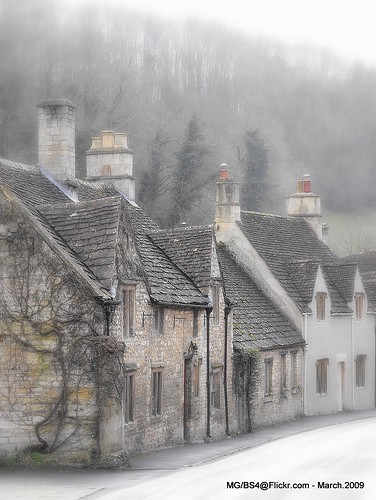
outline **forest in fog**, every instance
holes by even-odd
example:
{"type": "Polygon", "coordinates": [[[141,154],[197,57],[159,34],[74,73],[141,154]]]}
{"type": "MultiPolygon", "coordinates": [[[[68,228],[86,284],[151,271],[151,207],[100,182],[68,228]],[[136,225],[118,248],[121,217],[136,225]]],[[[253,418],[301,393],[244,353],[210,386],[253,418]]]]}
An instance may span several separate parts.
{"type": "Polygon", "coordinates": [[[0,0],[0,156],[31,164],[37,162],[37,103],[48,98],[69,98],[76,107],[76,145],[79,176],[85,177],[85,151],[91,147],[91,137],[107,129],[127,133],[129,146],[135,153],[134,160],[138,203],[164,226],[174,226],[184,221],[192,224],[211,223],[214,212],[214,187],[220,164],[228,164],[232,175],[242,182],[242,207],[253,210],[283,213],[285,196],[295,191],[296,179],[309,172],[312,176],[314,191],[321,195],[329,211],[350,213],[375,206],[376,170],[376,70],[358,63],[348,64],[330,53],[307,47],[289,47],[272,40],[248,37],[220,26],[191,20],[180,24],[114,7],[80,7],[69,9],[52,0],[0,0]]]}

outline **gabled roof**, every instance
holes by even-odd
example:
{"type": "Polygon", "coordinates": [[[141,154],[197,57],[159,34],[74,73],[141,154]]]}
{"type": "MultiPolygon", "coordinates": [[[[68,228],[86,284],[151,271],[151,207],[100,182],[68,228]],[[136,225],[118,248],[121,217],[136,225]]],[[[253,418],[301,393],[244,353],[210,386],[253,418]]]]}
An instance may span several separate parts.
{"type": "Polygon", "coordinates": [[[161,304],[167,304],[179,306],[198,306],[203,307],[208,306],[208,301],[189,277],[181,271],[177,265],[158,247],[154,243],[147,235],[140,233],[137,236],[137,246],[143,265],[144,271],[148,285],[150,298],[154,301],[161,304]]]}
{"type": "Polygon", "coordinates": [[[251,212],[241,212],[241,220],[238,224],[249,241],[266,263],[272,272],[293,299],[302,312],[309,312],[308,303],[312,301],[314,287],[318,268],[320,264],[330,294],[333,313],[346,314],[352,311],[347,304],[352,298],[354,282],[353,268],[343,267],[340,260],[315,233],[304,219],[297,217],[289,217],[251,212]]]}
{"type": "Polygon", "coordinates": [[[371,306],[370,310],[375,311],[376,309],[376,250],[352,255],[343,258],[342,261],[346,263],[356,263],[359,269],[367,296],[368,300],[371,302],[371,306]]]}
{"type": "Polygon", "coordinates": [[[116,246],[118,235],[119,217],[121,205],[121,197],[112,197],[83,202],[66,204],[46,205],[37,209],[49,224],[61,237],[75,254],[79,257],[105,287],[110,290],[116,272],[115,268],[116,246]]]}
{"type": "Polygon", "coordinates": [[[213,230],[212,226],[198,226],[196,227],[190,227],[155,231],[148,234],[157,246],[158,246],[180,267],[192,280],[201,290],[210,286],[213,245],[213,230]]]}
{"type": "Polygon", "coordinates": [[[225,285],[226,296],[233,304],[233,332],[234,346],[237,350],[246,351],[253,349],[265,350],[304,345],[303,339],[297,330],[287,318],[263,293],[223,244],[218,244],[218,255],[225,285]]]}
{"type": "Polygon", "coordinates": [[[204,307],[209,303],[192,280],[147,236],[146,232],[158,230],[158,226],[133,202],[128,201],[117,189],[109,185],[96,185],[76,179],[63,185],[53,179],[49,173],[38,166],[34,167],[0,159],[0,184],[10,199],[29,216],[31,220],[41,231],[47,242],[57,250],[67,264],[80,274],[92,288],[96,296],[100,296],[105,300],[110,300],[118,270],[116,266],[120,227],[123,220],[128,221],[133,232],[139,256],[142,260],[143,274],[152,301],[173,306],[195,306],[204,307]]]}

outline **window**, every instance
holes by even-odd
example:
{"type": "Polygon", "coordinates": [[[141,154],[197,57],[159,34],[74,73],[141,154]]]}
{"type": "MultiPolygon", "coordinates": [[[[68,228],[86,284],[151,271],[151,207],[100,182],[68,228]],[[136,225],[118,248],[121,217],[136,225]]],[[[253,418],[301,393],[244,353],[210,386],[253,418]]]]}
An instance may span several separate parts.
{"type": "Polygon", "coordinates": [[[329,360],[327,359],[321,359],[316,362],[316,386],[317,394],[327,394],[327,375],[329,360]]]}
{"type": "Polygon", "coordinates": [[[217,323],[219,322],[219,286],[220,285],[216,284],[212,286],[212,296],[213,314],[213,321],[217,323]]]}
{"type": "Polygon", "coordinates": [[[356,368],[356,387],[359,388],[365,387],[365,366],[366,356],[364,355],[357,355],[356,358],[355,362],[356,368]]]}
{"type": "Polygon", "coordinates": [[[356,293],[355,296],[355,312],[356,320],[363,320],[364,318],[364,305],[365,301],[364,298],[365,298],[363,293],[356,293]]]}
{"type": "Polygon", "coordinates": [[[211,406],[215,408],[220,408],[220,393],[221,383],[222,367],[214,367],[211,376],[211,406]]]}
{"type": "Polygon", "coordinates": [[[134,335],[135,331],[135,286],[128,286],[123,288],[123,333],[125,337],[134,335]]]}
{"type": "Polygon", "coordinates": [[[297,364],[297,354],[296,352],[292,352],[291,355],[291,385],[292,387],[296,387],[298,384],[297,364]]]}
{"type": "Polygon", "coordinates": [[[264,365],[265,385],[264,384],[265,392],[265,396],[268,396],[272,394],[272,381],[273,383],[272,376],[273,360],[274,359],[270,358],[264,361],[264,365]]]}
{"type": "Polygon", "coordinates": [[[287,371],[286,358],[286,354],[282,354],[281,357],[281,388],[282,390],[286,390],[287,388],[287,371]]]}
{"type": "Polygon", "coordinates": [[[316,316],[318,321],[324,321],[325,319],[325,312],[326,300],[327,294],[325,293],[317,293],[316,298],[316,316]]]}
{"type": "Polygon", "coordinates": [[[164,311],[162,308],[155,308],[153,314],[153,333],[157,333],[161,334],[163,333],[164,311]]]}
{"type": "Polygon", "coordinates": [[[161,415],[162,403],[162,378],[163,374],[162,369],[154,369],[152,372],[152,415],[155,416],[161,415]]]}
{"type": "Polygon", "coordinates": [[[125,422],[132,422],[134,419],[134,403],[135,399],[134,395],[135,385],[135,373],[125,374],[125,381],[124,402],[124,406],[125,422]]]}

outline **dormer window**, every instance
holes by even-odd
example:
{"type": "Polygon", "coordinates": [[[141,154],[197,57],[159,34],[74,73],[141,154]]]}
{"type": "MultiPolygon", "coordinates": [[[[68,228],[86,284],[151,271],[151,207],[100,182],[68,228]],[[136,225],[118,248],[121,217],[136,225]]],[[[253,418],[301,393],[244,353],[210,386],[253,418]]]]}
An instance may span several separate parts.
{"type": "Polygon", "coordinates": [[[316,294],[316,317],[318,321],[324,321],[325,319],[326,302],[327,294],[322,292],[316,294]]]}
{"type": "Polygon", "coordinates": [[[356,293],[355,296],[355,314],[356,320],[362,320],[364,319],[365,299],[365,295],[362,293],[356,293]]]}

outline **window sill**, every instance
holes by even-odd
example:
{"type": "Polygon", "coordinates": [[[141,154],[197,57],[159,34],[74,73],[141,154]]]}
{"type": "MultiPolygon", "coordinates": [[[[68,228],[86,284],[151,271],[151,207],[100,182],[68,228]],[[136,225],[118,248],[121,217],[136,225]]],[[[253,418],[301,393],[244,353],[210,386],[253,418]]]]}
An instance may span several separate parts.
{"type": "Polygon", "coordinates": [[[264,403],[268,403],[273,401],[273,395],[264,395],[264,403]]]}

